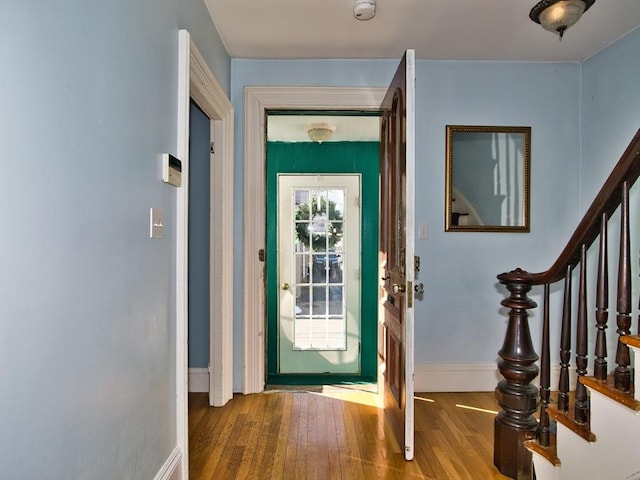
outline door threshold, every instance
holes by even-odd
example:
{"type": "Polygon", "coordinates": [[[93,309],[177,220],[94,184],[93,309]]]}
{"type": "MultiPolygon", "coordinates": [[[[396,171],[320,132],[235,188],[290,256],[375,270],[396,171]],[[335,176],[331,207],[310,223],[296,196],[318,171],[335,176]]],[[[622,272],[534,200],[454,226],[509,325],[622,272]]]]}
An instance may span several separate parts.
{"type": "Polygon", "coordinates": [[[359,383],[336,384],[334,383],[328,384],[301,385],[287,384],[270,384],[265,387],[265,393],[293,392],[328,393],[342,393],[355,392],[378,393],[378,384],[375,382],[363,382],[359,383]]]}
{"type": "Polygon", "coordinates": [[[345,387],[350,386],[373,385],[377,385],[377,378],[373,376],[328,374],[322,375],[318,375],[286,374],[288,375],[269,374],[266,383],[268,389],[271,386],[324,386],[333,385],[345,387]]]}

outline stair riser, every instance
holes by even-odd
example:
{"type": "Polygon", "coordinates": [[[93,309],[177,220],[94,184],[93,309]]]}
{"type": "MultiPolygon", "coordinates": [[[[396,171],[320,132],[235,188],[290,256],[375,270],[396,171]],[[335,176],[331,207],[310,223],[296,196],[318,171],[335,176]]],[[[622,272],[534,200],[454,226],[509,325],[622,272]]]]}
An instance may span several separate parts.
{"type": "Polygon", "coordinates": [[[558,456],[562,462],[563,472],[572,474],[563,476],[559,478],[618,478],[622,479],[633,478],[640,470],[640,457],[637,452],[640,444],[640,414],[631,410],[603,395],[591,389],[590,393],[591,405],[591,431],[596,435],[596,442],[590,443],[579,437],[562,425],[558,425],[558,456]]]}
{"type": "Polygon", "coordinates": [[[591,430],[596,436],[596,442],[588,442],[561,424],[557,424],[557,456],[561,462],[561,466],[555,466],[533,451],[533,459],[538,480],[608,479],[640,480],[640,456],[637,449],[640,444],[640,412],[636,412],[616,402],[596,391],[590,389],[591,413],[591,430]]]}

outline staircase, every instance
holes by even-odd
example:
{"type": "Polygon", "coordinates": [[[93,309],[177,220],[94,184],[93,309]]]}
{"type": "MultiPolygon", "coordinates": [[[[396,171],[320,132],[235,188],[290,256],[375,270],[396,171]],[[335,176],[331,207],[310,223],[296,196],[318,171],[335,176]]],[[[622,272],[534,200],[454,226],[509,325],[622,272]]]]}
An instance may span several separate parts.
{"type": "Polygon", "coordinates": [[[632,303],[640,309],[640,299],[632,300],[631,236],[630,219],[640,219],[640,205],[630,205],[630,191],[640,174],[640,131],[639,129],[559,257],[547,271],[532,274],[519,268],[497,276],[510,294],[500,304],[510,309],[508,326],[498,365],[503,378],[496,388],[496,397],[502,409],[495,420],[494,443],[494,464],[501,473],[515,479],[560,480],[640,480],[640,312],[634,321],[632,303]],[[544,286],[540,356],[536,352],[530,335],[527,311],[538,305],[527,296],[533,286],[544,286]],[[550,332],[550,287],[559,282],[564,282],[560,332],[550,332]],[[557,333],[552,343],[559,343],[559,378],[552,395],[550,356],[552,333],[557,333]],[[609,256],[617,263],[616,288],[609,289],[609,256]],[[610,235],[619,243],[615,260],[609,247],[610,235]],[[589,286],[595,286],[595,302],[588,302],[589,286]],[[607,343],[614,345],[615,355],[608,356],[607,343]],[[575,369],[575,383],[570,386],[570,369],[575,369]],[[609,322],[609,302],[611,296],[612,309],[613,321],[609,322]],[[633,322],[637,322],[635,336],[631,332],[633,322]],[[531,383],[539,375],[539,388],[531,383]],[[596,256],[596,266],[587,260],[596,256]],[[614,336],[607,339],[608,328],[614,336]]]}

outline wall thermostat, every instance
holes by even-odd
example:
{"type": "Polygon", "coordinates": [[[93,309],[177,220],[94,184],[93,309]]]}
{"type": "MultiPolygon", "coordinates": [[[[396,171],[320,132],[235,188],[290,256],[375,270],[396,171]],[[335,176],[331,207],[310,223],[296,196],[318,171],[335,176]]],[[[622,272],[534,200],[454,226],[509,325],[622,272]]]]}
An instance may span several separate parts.
{"type": "Polygon", "coordinates": [[[162,154],[163,175],[163,181],[177,187],[181,187],[182,162],[172,155],[167,153],[162,154]]]}

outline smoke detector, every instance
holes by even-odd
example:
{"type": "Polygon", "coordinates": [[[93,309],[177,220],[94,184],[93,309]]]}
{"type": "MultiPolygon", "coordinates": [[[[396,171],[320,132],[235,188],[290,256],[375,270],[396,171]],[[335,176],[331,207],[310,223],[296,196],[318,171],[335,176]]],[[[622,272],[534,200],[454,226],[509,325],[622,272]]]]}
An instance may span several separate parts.
{"type": "Polygon", "coordinates": [[[353,8],[354,17],[359,20],[363,21],[372,19],[375,15],[376,9],[376,0],[355,0],[353,8]]]}

